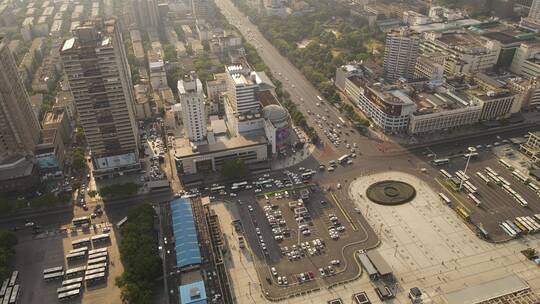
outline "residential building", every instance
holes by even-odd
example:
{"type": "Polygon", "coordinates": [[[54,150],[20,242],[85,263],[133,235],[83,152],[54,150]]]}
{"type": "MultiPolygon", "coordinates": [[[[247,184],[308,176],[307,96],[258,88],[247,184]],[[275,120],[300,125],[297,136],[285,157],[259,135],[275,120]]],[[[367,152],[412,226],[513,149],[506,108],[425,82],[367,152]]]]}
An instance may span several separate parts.
{"type": "Polygon", "coordinates": [[[40,137],[40,128],[39,123],[34,113],[26,90],[19,76],[16,64],[12,54],[8,47],[8,40],[0,37],[0,138],[0,160],[11,155],[32,155],[40,137]]]}
{"type": "Polygon", "coordinates": [[[138,159],[139,149],[138,127],[135,118],[135,100],[129,67],[119,25],[115,19],[109,19],[102,22],[86,22],[76,29],[74,37],[64,41],[60,51],[64,68],[75,103],[79,117],[79,121],[84,131],[91,155],[94,177],[109,177],[128,172],[139,170],[140,164],[138,159]]]}
{"type": "Polygon", "coordinates": [[[135,18],[135,21],[140,29],[157,29],[159,22],[159,17],[157,5],[157,0],[134,0],[132,3],[133,7],[131,8],[134,10],[133,14],[135,18]]]}
{"type": "Polygon", "coordinates": [[[529,13],[528,17],[533,20],[540,22],[540,0],[532,0],[531,7],[530,5],[529,13]]]}
{"type": "Polygon", "coordinates": [[[167,80],[164,61],[161,54],[153,50],[149,50],[147,53],[148,62],[149,66],[149,70],[150,82],[153,90],[159,90],[159,89],[167,86],[167,80]]]}
{"type": "Polygon", "coordinates": [[[178,93],[181,105],[182,105],[182,118],[185,129],[189,139],[191,142],[196,143],[203,141],[206,137],[207,133],[206,120],[206,116],[203,87],[201,81],[196,76],[193,71],[191,74],[183,79],[178,81],[178,93]]]}
{"type": "Polygon", "coordinates": [[[218,74],[214,74],[214,79],[206,82],[207,99],[209,104],[208,111],[210,115],[215,115],[223,112],[223,100],[222,96],[227,90],[227,73],[220,73],[218,74]]]}
{"type": "Polygon", "coordinates": [[[521,76],[531,79],[540,76],[540,40],[533,40],[521,43],[520,47],[516,51],[513,58],[512,63],[510,67],[510,71],[521,76]]]}
{"type": "Polygon", "coordinates": [[[152,116],[152,110],[150,105],[150,101],[151,91],[147,84],[136,84],[134,88],[136,103],[135,107],[136,117],[139,120],[144,120],[152,116]]]}
{"type": "Polygon", "coordinates": [[[387,82],[392,83],[401,78],[409,79],[413,79],[415,65],[419,50],[419,46],[421,38],[419,34],[414,33],[403,27],[396,31],[392,31],[387,33],[383,66],[384,70],[384,77],[387,82]]]}
{"type": "Polygon", "coordinates": [[[443,54],[446,58],[444,62],[445,74],[450,75],[455,75],[470,74],[487,70],[493,68],[498,60],[501,47],[499,42],[477,34],[465,31],[456,31],[443,33],[433,32],[424,33],[424,38],[421,45],[422,54],[439,53],[443,54]]]}
{"type": "Polygon", "coordinates": [[[427,79],[433,81],[442,81],[444,74],[444,66],[445,56],[439,53],[432,53],[419,56],[415,64],[414,79],[427,79]]]}

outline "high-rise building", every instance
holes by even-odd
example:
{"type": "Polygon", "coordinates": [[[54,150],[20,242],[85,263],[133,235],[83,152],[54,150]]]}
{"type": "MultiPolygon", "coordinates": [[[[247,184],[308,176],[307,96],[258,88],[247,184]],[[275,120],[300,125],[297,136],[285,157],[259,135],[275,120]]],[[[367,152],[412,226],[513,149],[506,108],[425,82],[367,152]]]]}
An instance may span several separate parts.
{"type": "Polygon", "coordinates": [[[194,17],[196,18],[197,22],[204,23],[204,21],[208,19],[209,9],[209,5],[208,0],[191,0],[192,12],[194,17]]]}
{"type": "Polygon", "coordinates": [[[40,128],[39,123],[33,112],[29,97],[25,88],[19,76],[16,64],[11,52],[8,47],[8,40],[0,36],[0,160],[11,155],[26,155],[33,154],[36,145],[40,138],[40,128]]]}
{"type": "Polygon", "coordinates": [[[119,25],[114,18],[103,22],[97,21],[84,23],[75,30],[75,37],[65,40],[62,44],[60,52],[64,68],[79,116],[79,121],[83,128],[87,143],[90,148],[93,164],[94,175],[110,176],[119,171],[127,172],[137,170],[140,166],[138,159],[139,138],[138,129],[135,118],[135,109],[133,88],[130,71],[119,25]]]}
{"type": "Polygon", "coordinates": [[[133,13],[135,21],[141,30],[153,29],[157,29],[159,22],[159,14],[156,0],[133,0],[133,13]]]}
{"type": "Polygon", "coordinates": [[[384,58],[383,66],[385,79],[389,82],[394,82],[400,78],[410,79],[413,78],[416,61],[419,51],[419,46],[421,38],[418,34],[411,32],[405,28],[398,29],[387,34],[384,58]]]}
{"type": "Polygon", "coordinates": [[[540,21],[540,0],[533,0],[531,4],[528,17],[533,20],[536,21],[540,21]]]}
{"type": "Polygon", "coordinates": [[[182,110],[183,123],[188,135],[190,141],[195,143],[203,141],[206,137],[207,133],[206,122],[206,118],[203,87],[201,82],[192,71],[192,73],[183,79],[178,81],[178,92],[182,110]]]}

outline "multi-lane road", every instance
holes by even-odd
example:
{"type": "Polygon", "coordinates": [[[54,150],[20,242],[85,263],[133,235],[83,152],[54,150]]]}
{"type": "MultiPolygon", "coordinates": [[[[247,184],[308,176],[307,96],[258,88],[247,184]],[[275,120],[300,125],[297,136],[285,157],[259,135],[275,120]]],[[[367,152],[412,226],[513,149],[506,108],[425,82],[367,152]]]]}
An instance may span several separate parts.
{"type": "MultiPolygon", "coordinates": [[[[326,102],[318,106],[320,93],[288,59],[282,56],[276,48],[268,41],[264,37],[259,31],[256,26],[249,21],[247,17],[234,6],[230,0],[220,0],[216,2],[230,23],[234,25],[239,30],[249,43],[256,47],[258,53],[265,63],[270,69],[274,77],[282,82],[283,88],[289,92],[292,100],[306,117],[310,126],[314,127],[323,141],[325,145],[332,148],[338,155],[343,155],[347,150],[343,141],[337,148],[323,135],[323,129],[318,127],[318,123],[322,121],[321,117],[327,117],[327,119],[338,124],[340,115],[336,108],[326,102]],[[308,110],[314,114],[309,116],[308,110]],[[321,118],[317,118],[318,113],[321,118]]],[[[349,128],[349,136],[344,137],[350,142],[355,142],[362,147],[362,153],[366,154],[378,153],[377,147],[372,144],[368,145],[363,144],[370,140],[349,128]]],[[[323,127],[327,129],[326,124],[323,123],[323,127]]]]}

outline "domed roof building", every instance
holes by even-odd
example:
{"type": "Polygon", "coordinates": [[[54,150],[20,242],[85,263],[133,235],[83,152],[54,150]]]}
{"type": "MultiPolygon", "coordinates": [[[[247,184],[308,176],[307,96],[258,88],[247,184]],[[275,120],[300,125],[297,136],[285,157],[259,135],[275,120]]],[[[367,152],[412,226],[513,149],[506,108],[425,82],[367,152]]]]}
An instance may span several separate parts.
{"type": "Polygon", "coordinates": [[[290,132],[291,122],[290,116],[287,110],[281,106],[276,104],[272,104],[265,106],[262,110],[263,117],[265,122],[265,130],[266,136],[271,146],[272,152],[274,155],[285,147],[289,139],[290,132]]]}
{"type": "Polygon", "coordinates": [[[289,124],[289,115],[288,111],[281,106],[274,104],[270,104],[272,105],[265,106],[262,111],[263,111],[263,117],[271,122],[274,126],[274,127],[279,128],[287,127],[289,124]]]}

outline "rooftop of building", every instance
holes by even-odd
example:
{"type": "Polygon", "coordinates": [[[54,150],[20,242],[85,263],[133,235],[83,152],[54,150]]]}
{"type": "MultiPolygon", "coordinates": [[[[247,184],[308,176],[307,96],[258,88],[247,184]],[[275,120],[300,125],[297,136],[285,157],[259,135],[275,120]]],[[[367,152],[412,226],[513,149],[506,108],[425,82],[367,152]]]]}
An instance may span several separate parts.
{"type": "Polygon", "coordinates": [[[48,111],[44,113],[42,122],[42,126],[46,127],[44,126],[51,124],[55,124],[59,123],[63,120],[64,116],[64,111],[58,108],[52,111],[48,111]]]}
{"type": "Polygon", "coordinates": [[[461,31],[459,32],[454,32],[444,33],[436,40],[438,40],[450,46],[456,46],[464,48],[483,48],[486,41],[480,35],[471,33],[469,32],[461,31]]]}
{"type": "Polygon", "coordinates": [[[177,139],[177,143],[176,147],[180,147],[175,149],[175,157],[179,158],[183,158],[214,153],[235,149],[244,147],[248,147],[266,144],[267,141],[264,135],[256,133],[258,134],[243,135],[231,137],[227,136],[215,136],[215,142],[197,145],[197,149],[193,149],[188,139],[183,138],[177,139]]]}
{"type": "Polygon", "coordinates": [[[116,20],[112,18],[103,22],[103,24],[95,23],[91,21],[82,22],[79,27],[75,31],[75,37],[70,38],[63,41],[60,48],[61,52],[79,49],[83,45],[99,47],[105,47],[112,46],[112,34],[114,31],[116,24],[116,20]]]}
{"type": "Polygon", "coordinates": [[[474,19],[461,19],[457,20],[445,22],[429,23],[431,24],[419,25],[412,26],[409,28],[419,33],[428,32],[442,32],[450,30],[464,28],[468,26],[477,25],[481,24],[482,22],[478,20],[474,19]]]}
{"type": "Polygon", "coordinates": [[[413,99],[417,106],[417,110],[414,115],[428,114],[460,109],[477,105],[469,96],[460,91],[452,92],[441,89],[439,90],[427,91],[416,94],[413,99]]]}
{"type": "Polygon", "coordinates": [[[32,173],[34,166],[33,162],[20,155],[12,155],[5,158],[0,162],[0,181],[29,176],[32,173]]]}
{"type": "Polygon", "coordinates": [[[178,91],[179,95],[187,94],[192,93],[196,93],[198,92],[202,94],[203,93],[203,89],[202,84],[199,78],[198,79],[196,75],[193,71],[190,75],[184,75],[186,76],[182,79],[178,81],[178,91]]]}

